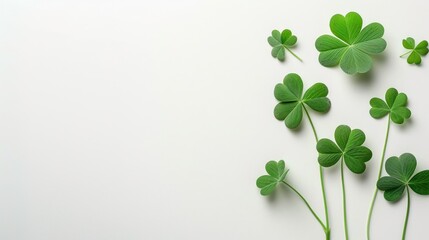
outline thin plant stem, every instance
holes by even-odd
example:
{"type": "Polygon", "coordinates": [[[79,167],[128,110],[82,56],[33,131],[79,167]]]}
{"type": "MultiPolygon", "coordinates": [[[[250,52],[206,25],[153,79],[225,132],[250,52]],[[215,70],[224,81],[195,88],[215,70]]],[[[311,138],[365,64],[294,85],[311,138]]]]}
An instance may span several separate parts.
{"type": "Polygon", "coordinates": [[[405,240],[407,228],[409,216],[410,206],[410,193],[408,185],[406,189],[407,195],[407,205],[406,216],[404,224],[403,232],[402,236],[402,240],[405,240]]]}
{"type": "MultiPolygon", "coordinates": [[[[377,182],[380,179],[383,171],[384,162],[387,145],[389,136],[391,122],[390,117],[390,113],[388,116],[388,120],[386,134],[383,148],[382,153],[379,170],[377,178],[377,182]]],[[[378,191],[377,187],[375,187],[375,188],[372,200],[370,206],[370,208],[367,221],[367,240],[370,240],[370,235],[371,221],[374,207],[376,199],[377,199],[378,191]]]]}
{"type": "MultiPolygon", "coordinates": [[[[326,223],[326,227],[325,231],[326,235],[326,240],[329,240],[330,238],[330,227],[327,200],[325,188],[324,176],[324,172],[322,166],[319,165],[319,172],[321,185],[323,198],[325,215],[326,223]]],[[[318,142],[318,136],[315,127],[308,111],[304,105],[302,105],[305,112],[312,128],[316,143],[318,142]]]]}
{"type": "Polygon", "coordinates": [[[349,238],[348,230],[347,215],[346,196],[345,190],[344,175],[344,159],[342,159],[341,162],[341,180],[342,186],[343,204],[343,211],[344,221],[345,239],[348,240],[349,238]]]}
{"type": "Polygon", "coordinates": [[[319,217],[315,212],[308,202],[303,196],[300,192],[299,192],[292,186],[286,182],[284,181],[282,181],[282,182],[298,195],[303,201],[307,207],[319,223],[322,227],[324,231],[326,230],[326,226],[325,225],[319,217]]]}
{"type": "Polygon", "coordinates": [[[284,48],[288,51],[295,57],[300,61],[303,62],[303,60],[299,57],[291,50],[287,47],[284,48]]]}
{"type": "Polygon", "coordinates": [[[318,138],[317,131],[316,133],[315,127],[308,111],[304,105],[302,105],[305,112],[307,116],[313,131],[316,142],[318,142],[319,139],[318,138]]]}
{"type": "Polygon", "coordinates": [[[400,56],[401,58],[411,53],[412,51],[413,50],[409,51],[400,56]]]}

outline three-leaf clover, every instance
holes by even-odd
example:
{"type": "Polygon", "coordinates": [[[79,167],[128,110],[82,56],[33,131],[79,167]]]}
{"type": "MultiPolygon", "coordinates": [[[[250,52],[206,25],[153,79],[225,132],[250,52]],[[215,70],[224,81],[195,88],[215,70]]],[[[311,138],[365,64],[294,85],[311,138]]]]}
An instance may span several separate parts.
{"type": "Polygon", "coordinates": [[[302,121],[303,111],[307,111],[304,105],[306,105],[318,112],[324,113],[329,111],[331,105],[330,101],[327,97],[328,93],[328,89],[324,83],[317,83],[312,86],[303,94],[303,82],[300,76],[294,73],[292,73],[285,76],[283,83],[280,83],[275,86],[274,93],[275,98],[279,101],[274,110],[274,115],[277,119],[282,121],[284,120],[287,127],[292,129],[298,127],[302,121]]]}
{"type": "Polygon", "coordinates": [[[285,179],[286,175],[289,170],[285,170],[285,161],[281,160],[277,162],[275,161],[270,161],[266,164],[265,168],[268,174],[269,175],[264,175],[259,177],[256,182],[257,187],[261,189],[260,191],[261,195],[266,196],[270,195],[275,189],[279,183],[280,183],[285,179]]]}
{"type": "Polygon", "coordinates": [[[350,12],[345,16],[338,14],[334,15],[330,21],[330,27],[331,31],[336,37],[329,35],[322,35],[317,39],[315,44],[317,49],[320,53],[319,58],[319,62],[326,67],[331,67],[339,65],[344,72],[349,74],[362,73],[368,72],[372,66],[372,60],[371,55],[377,54],[382,52],[385,50],[387,43],[382,37],[384,33],[384,27],[378,23],[371,23],[362,29],[362,18],[357,12],[350,12]]]}
{"type": "Polygon", "coordinates": [[[400,200],[406,188],[408,192],[408,187],[418,194],[423,195],[429,195],[429,170],[425,170],[420,172],[413,176],[416,169],[417,162],[415,156],[409,153],[405,153],[398,157],[394,156],[389,158],[386,162],[385,168],[389,176],[386,176],[379,179],[377,183],[377,187],[384,192],[384,196],[386,200],[394,202],[400,200]]]}
{"type": "Polygon", "coordinates": [[[326,234],[329,236],[330,232],[329,226],[327,227],[316,213],[302,194],[294,187],[284,180],[289,170],[285,170],[285,161],[281,160],[277,162],[275,161],[270,161],[266,164],[265,168],[268,174],[269,175],[264,175],[259,177],[256,182],[257,187],[261,189],[260,192],[262,196],[267,196],[274,192],[279,183],[282,183],[289,188],[298,195],[322,227],[326,234]]]}
{"type": "Polygon", "coordinates": [[[390,119],[395,123],[400,124],[404,123],[405,120],[411,118],[411,112],[407,106],[407,101],[408,99],[406,93],[399,93],[395,88],[391,88],[386,91],[385,98],[386,102],[379,98],[373,98],[369,101],[372,108],[370,110],[370,115],[374,118],[379,119],[389,114],[390,119]]]}
{"type": "Polygon", "coordinates": [[[341,158],[343,158],[347,167],[353,172],[359,174],[364,172],[366,168],[365,163],[372,158],[372,154],[371,150],[364,146],[360,146],[365,142],[365,136],[364,132],[359,129],[350,130],[352,129],[349,126],[341,125],[336,128],[335,133],[335,139],[336,143],[329,139],[323,139],[319,140],[316,147],[319,154],[318,160],[320,165],[324,167],[330,167],[337,163],[341,158]]]}
{"type": "Polygon", "coordinates": [[[402,43],[404,47],[405,48],[411,50],[400,56],[403,57],[409,54],[407,61],[410,64],[414,64],[418,65],[420,64],[422,60],[422,56],[423,56],[427,55],[429,51],[428,46],[428,41],[425,40],[420,42],[416,47],[414,38],[409,37],[405,39],[403,39],[402,43]]]}
{"type": "Polygon", "coordinates": [[[277,30],[272,30],[272,36],[268,37],[268,42],[273,48],[271,52],[272,56],[277,59],[281,61],[285,61],[285,53],[286,49],[288,51],[299,60],[302,61],[302,59],[297,56],[290,48],[291,48],[295,45],[297,41],[297,37],[296,36],[292,34],[291,30],[287,29],[286,29],[281,32],[277,30]]]}
{"type": "MultiPolygon", "coordinates": [[[[372,117],[376,119],[382,118],[389,114],[386,133],[378,173],[377,180],[381,179],[382,171],[384,163],[387,144],[389,136],[391,122],[398,124],[402,124],[411,117],[411,112],[407,106],[407,95],[403,93],[399,93],[395,88],[389,88],[385,94],[385,101],[379,98],[375,97],[370,100],[370,104],[371,108],[369,112],[372,117]]],[[[370,208],[367,225],[367,234],[369,237],[370,231],[370,224],[374,207],[378,192],[376,186],[374,193],[371,203],[370,208]]]]}

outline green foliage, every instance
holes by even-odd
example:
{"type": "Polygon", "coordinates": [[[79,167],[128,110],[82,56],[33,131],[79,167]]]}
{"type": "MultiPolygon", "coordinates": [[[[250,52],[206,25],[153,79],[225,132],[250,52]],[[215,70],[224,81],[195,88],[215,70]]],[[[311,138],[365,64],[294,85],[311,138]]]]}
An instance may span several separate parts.
{"type": "Polygon", "coordinates": [[[290,52],[293,55],[299,60],[302,61],[296,54],[291,51],[291,48],[295,45],[297,41],[297,37],[293,35],[291,31],[288,29],[284,29],[281,33],[277,30],[273,30],[272,32],[272,36],[268,37],[268,42],[273,48],[271,52],[272,56],[277,59],[281,61],[285,61],[286,50],[290,52]]]}
{"type": "Polygon", "coordinates": [[[275,98],[279,101],[274,110],[274,115],[278,120],[285,121],[285,125],[289,128],[293,129],[299,126],[302,120],[304,104],[316,111],[324,113],[329,111],[331,105],[330,101],[327,97],[328,93],[328,89],[324,83],[317,83],[312,86],[303,94],[303,83],[301,77],[294,73],[292,73],[285,76],[283,83],[280,83],[275,86],[274,93],[275,98]]]}
{"type": "Polygon", "coordinates": [[[256,182],[257,187],[261,189],[260,191],[261,195],[266,196],[270,195],[275,189],[279,183],[283,181],[285,179],[286,175],[289,170],[285,170],[285,161],[281,160],[277,162],[275,161],[270,161],[266,164],[265,168],[268,174],[269,175],[264,175],[259,177],[256,182]]]}
{"type": "MultiPolygon", "coordinates": [[[[372,157],[372,151],[363,145],[366,139],[364,132],[359,129],[352,129],[348,126],[342,124],[335,129],[334,140],[326,139],[319,139],[308,111],[308,107],[318,112],[325,113],[330,110],[331,102],[327,96],[329,92],[327,86],[322,83],[316,83],[305,91],[301,77],[294,72],[285,76],[283,82],[276,85],[274,91],[274,96],[279,102],[274,109],[274,115],[279,121],[284,121],[287,128],[293,129],[299,127],[305,112],[312,127],[317,144],[318,158],[326,221],[324,223],[311,207],[308,201],[292,186],[284,180],[288,172],[283,161],[269,161],[265,167],[267,174],[259,177],[255,183],[264,197],[272,194],[280,183],[288,187],[300,197],[324,230],[327,240],[330,239],[329,212],[327,206],[323,171],[323,167],[330,167],[340,162],[341,166],[341,179],[343,194],[343,204],[345,239],[348,239],[348,233],[346,196],[344,176],[344,164],[354,173],[361,174],[366,171],[366,164],[372,157]]],[[[392,157],[387,160],[385,167],[389,176],[381,177],[391,122],[402,124],[411,117],[411,110],[407,107],[408,101],[407,94],[399,93],[395,88],[391,88],[386,91],[385,100],[375,97],[370,100],[370,115],[377,120],[388,116],[388,122],[376,189],[373,197],[367,224],[367,239],[370,239],[370,223],[375,200],[378,193],[378,189],[384,191],[384,197],[389,201],[399,201],[406,191],[408,198],[407,210],[402,239],[405,238],[410,206],[410,189],[421,195],[429,195],[429,169],[415,174],[417,162],[414,156],[408,153],[403,154],[399,157],[392,157]]],[[[319,63],[326,67],[334,67],[339,65],[346,74],[366,73],[372,69],[374,55],[382,53],[386,48],[387,44],[383,37],[385,28],[379,23],[373,23],[363,26],[363,20],[357,12],[350,12],[345,15],[336,14],[331,18],[330,25],[331,35],[322,35],[315,41],[315,46],[319,53],[319,63]]],[[[297,39],[288,28],[281,32],[277,30],[272,30],[272,35],[268,37],[268,42],[272,48],[271,55],[281,61],[286,60],[286,51],[302,61],[291,49],[296,45],[297,39]]],[[[400,57],[409,55],[407,60],[409,64],[420,64],[423,56],[429,53],[428,41],[423,41],[416,45],[415,40],[410,37],[402,41],[404,47],[410,51],[400,57]]]]}
{"type": "Polygon", "coordinates": [[[416,159],[413,154],[408,153],[404,153],[399,157],[391,157],[387,160],[385,165],[386,171],[389,175],[381,178],[378,180],[377,185],[378,189],[385,191],[384,194],[385,199],[392,202],[400,200],[403,195],[405,189],[409,187],[415,192],[422,195],[429,195],[429,169],[418,173],[412,177],[416,169],[417,163],[416,159]]]}
{"type": "Polygon", "coordinates": [[[330,21],[330,27],[331,31],[336,37],[329,35],[322,35],[317,39],[315,44],[317,49],[320,53],[319,58],[319,62],[326,67],[331,67],[339,65],[344,72],[348,74],[363,73],[368,72],[372,67],[372,60],[371,56],[382,52],[385,50],[387,43],[382,37],[384,34],[384,27],[378,23],[371,23],[362,29],[362,18],[358,13],[350,12],[345,16],[338,14],[334,15],[330,21]]]}
{"type": "Polygon", "coordinates": [[[335,133],[335,139],[336,143],[329,139],[323,139],[319,140],[316,147],[319,154],[318,160],[320,165],[324,167],[330,167],[335,164],[343,157],[347,167],[353,172],[359,174],[364,172],[366,168],[365,163],[372,158],[372,154],[371,150],[364,146],[360,146],[365,142],[365,136],[364,132],[358,129],[351,130],[350,126],[341,125],[336,128],[335,133]]]}
{"type": "Polygon", "coordinates": [[[405,48],[411,50],[401,56],[402,57],[408,55],[407,62],[410,64],[414,64],[418,65],[421,64],[422,58],[422,57],[427,55],[429,51],[428,46],[428,41],[425,40],[416,45],[414,39],[410,37],[403,39],[402,43],[404,47],[405,48]]]}
{"type": "Polygon", "coordinates": [[[386,102],[379,98],[373,98],[369,101],[372,108],[370,110],[370,115],[374,118],[378,119],[382,118],[387,115],[388,115],[394,123],[401,124],[411,117],[411,112],[407,106],[407,95],[403,93],[399,93],[395,88],[391,88],[386,91],[385,98],[386,102]]]}

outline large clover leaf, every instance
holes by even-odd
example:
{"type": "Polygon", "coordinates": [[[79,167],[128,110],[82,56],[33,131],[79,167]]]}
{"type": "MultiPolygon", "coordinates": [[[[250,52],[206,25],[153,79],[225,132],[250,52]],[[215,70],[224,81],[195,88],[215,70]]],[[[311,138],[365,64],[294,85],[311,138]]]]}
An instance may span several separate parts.
{"type": "Polygon", "coordinates": [[[331,67],[339,65],[344,72],[349,74],[362,73],[368,72],[372,66],[372,60],[371,55],[377,54],[383,52],[387,46],[386,42],[382,37],[384,33],[384,27],[378,23],[371,23],[362,29],[362,18],[358,13],[350,12],[345,16],[338,14],[334,15],[330,21],[330,27],[331,31],[336,37],[329,35],[322,35],[317,39],[315,44],[317,49],[320,53],[319,58],[319,62],[326,67],[331,67]]]}
{"type": "Polygon", "coordinates": [[[360,174],[364,172],[366,168],[365,163],[372,158],[372,154],[371,150],[364,146],[360,146],[365,142],[365,135],[362,130],[357,129],[351,130],[350,126],[341,125],[336,128],[335,133],[335,139],[336,143],[329,139],[323,139],[319,140],[316,147],[319,154],[318,160],[321,166],[326,167],[330,167],[335,164],[343,157],[346,165],[352,172],[360,174]]]}
{"type": "Polygon", "coordinates": [[[370,115],[374,118],[379,119],[389,114],[390,119],[395,123],[400,124],[404,123],[405,120],[411,118],[411,111],[407,107],[407,95],[403,93],[399,93],[395,88],[391,88],[386,91],[385,98],[386,102],[379,98],[373,98],[369,101],[372,108],[370,110],[370,115]]]}
{"type": "Polygon", "coordinates": [[[275,161],[270,161],[266,164],[265,168],[268,174],[269,175],[264,175],[259,177],[256,182],[257,187],[261,189],[260,191],[261,195],[265,196],[269,195],[274,191],[278,184],[282,182],[285,178],[288,171],[290,171],[285,169],[285,161],[281,160],[277,162],[275,161]]]}
{"type": "Polygon", "coordinates": [[[417,163],[416,159],[413,154],[408,153],[404,153],[399,157],[391,157],[387,160],[385,165],[386,171],[389,175],[381,178],[377,181],[377,186],[380,190],[385,191],[384,194],[385,199],[392,202],[397,201],[401,199],[405,190],[406,189],[410,188],[418,194],[423,195],[429,195],[429,170],[425,170],[420,172],[413,176],[416,169],[417,163]]]}
{"type": "Polygon", "coordinates": [[[328,89],[324,83],[317,83],[312,86],[303,94],[303,83],[301,77],[294,73],[292,73],[285,76],[283,83],[277,84],[274,90],[274,97],[281,102],[277,104],[274,110],[274,115],[278,120],[285,121],[286,126],[292,129],[298,127],[302,121],[303,109],[306,111],[304,104],[308,106],[314,110],[323,113],[329,111],[331,105],[330,101],[327,97],[328,93],[328,89]]]}
{"type": "Polygon", "coordinates": [[[268,42],[273,48],[271,52],[272,56],[277,59],[281,61],[285,61],[285,52],[288,51],[299,60],[302,61],[302,59],[297,56],[291,49],[296,43],[298,38],[294,35],[292,33],[289,29],[284,29],[281,33],[277,30],[273,30],[272,32],[272,36],[268,37],[268,42]]]}

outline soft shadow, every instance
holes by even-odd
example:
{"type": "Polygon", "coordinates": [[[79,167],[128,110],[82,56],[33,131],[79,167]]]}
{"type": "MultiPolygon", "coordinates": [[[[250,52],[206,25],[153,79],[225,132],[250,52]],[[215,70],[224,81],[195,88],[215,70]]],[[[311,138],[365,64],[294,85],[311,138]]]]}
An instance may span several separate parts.
{"type": "Polygon", "coordinates": [[[364,180],[364,181],[371,176],[377,175],[379,170],[380,160],[378,157],[379,156],[372,156],[372,159],[366,163],[366,169],[364,173],[361,175],[366,175],[362,177],[364,180]]]}
{"type": "Polygon", "coordinates": [[[269,203],[272,204],[284,196],[290,197],[290,196],[292,192],[288,187],[283,184],[281,184],[278,186],[280,191],[275,191],[267,197],[269,203]]]}
{"type": "Polygon", "coordinates": [[[374,72],[376,70],[372,69],[369,72],[365,73],[361,73],[353,75],[352,76],[353,83],[360,85],[371,85],[374,81],[375,77],[373,76],[375,75],[374,72]]]}
{"type": "Polygon", "coordinates": [[[277,199],[276,195],[277,197],[277,191],[275,191],[267,197],[268,201],[270,204],[274,202],[275,202],[276,198],[277,199]]]}
{"type": "Polygon", "coordinates": [[[398,124],[398,128],[400,131],[404,131],[409,128],[412,128],[414,124],[414,122],[413,118],[409,118],[411,119],[405,120],[406,121],[402,124],[398,124]]]}
{"type": "Polygon", "coordinates": [[[354,174],[358,176],[357,177],[362,183],[367,182],[370,177],[369,178],[370,173],[369,172],[371,171],[368,171],[368,165],[367,163],[367,168],[365,172],[361,174],[354,174]]]}
{"type": "Polygon", "coordinates": [[[352,76],[352,81],[358,85],[364,86],[368,86],[372,85],[375,79],[376,74],[375,73],[380,67],[380,65],[386,65],[389,59],[388,54],[385,53],[373,56],[373,65],[371,69],[371,70],[366,73],[360,73],[353,75],[352,76]]]}
{"type": "Polygon", "coordinates": [[[324,169],[324,174],[334,175],[338,175],[340,171],[340,167],[339,166],[340,162],[338,162],[338,163],[334,165],[336,166],[328,167],[322,167],[323,171],[324,169]]]}
{"type": "Polygon", "coordinates": [[[291,130],[292,134],[296,135],[300,133],[300,131],[301,133],[303,128],[304,130],[304,127],[305,123],[303,123],[305,119],[303,118],[305,117],[304,115],[300,125],[296,128],[292,129],[288,129],[291,130]]]}
{"type": "Polygon", "coordinates": [[[373,57],[374,63],[375,64],[380,64],[385,65],[389,59],[390,58],[386,55],[388,55],[386,52],[382,54],[376,55],[373,57]]]}
{"type": "MultiPolygon", "coordinates": [[[[367,163],[367,168],[365,172],[361,174],[356,174],[348,170],[347,166],[344,166],[344,171],[346,171],[350,172],[353,177],[354,178],[358,178],[359,181],[364,182],[368,181],[369,177],[371,174],[368,170],[368,165],[367,163]]],[[[323,167],[325,175],[339,175],[340,173],[340,166],[341,162],[338,162],[335,166],[327,168],[325,168],[323,167]]],[[[342,161],[341,159],[340,161],[342,161]]]]}

